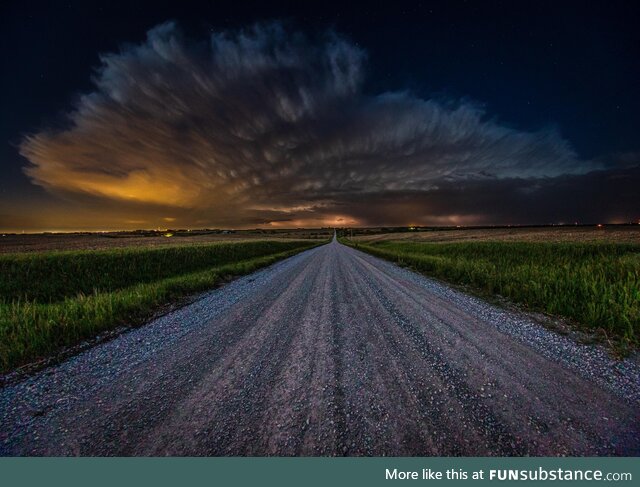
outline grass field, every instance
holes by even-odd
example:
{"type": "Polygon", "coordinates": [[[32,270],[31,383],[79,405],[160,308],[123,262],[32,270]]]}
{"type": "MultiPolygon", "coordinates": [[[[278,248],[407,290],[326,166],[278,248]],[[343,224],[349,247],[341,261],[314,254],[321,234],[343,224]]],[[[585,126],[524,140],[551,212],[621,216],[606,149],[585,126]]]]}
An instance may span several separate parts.
{"type": "Polygon", "coordinates": [[[137,246],[150,247],[162,247],[196,245],[220,242],[234,242],[250,240],[327,240],[333,235],[333,230],[325,228],[323,229],[274,229],[262,230],[258,229],[248,230],[159,230],[104,232],[17,234],[0,234],[0,253],[35,252],[77,250],[99,250],[137,246]]]}
{"type": "Polygon", "coordinates": [[[435,242],[478,242],[491,241],[514,242],[583,242],[640,243],[640,225],[633,225],[573,226],[522,227],[470,228],[447,228],[419,229],[411,231],[407,229],[402,232],[384,232],[374,229],[359,229],[354,232],[355,241],[370,243],[389,240],[398,241],[435,242]]]}
{"type": "Polygon", "coordinates": [[[348,244],[380,257],[406,265],[426,274],[454,283],[467,285],[486,295],[500,295],[531,309],[565,317],[584,329],[603,332],[612,337],[623,347],[638,347],[640,335],[640,245],[631,243],[537,242],[519,242],[499,241],[440,243],[400,240],[394,240],[389,237],[375,241],[345,240],[348,244]]]}
{"type": "Polygon", "coordinates": [[[211,288],[227,276],[244,274],[318,244],[319,240],[255,240],[183,246],[130,248],[93,251],[83,251],[20,253],[0,255],[0,371],[7,371],[18,366],[53,354],[65,347],[72,346],[103,332],[124,325],[135,325],[149,318],[158,307],[186,295],[211,288]]]}

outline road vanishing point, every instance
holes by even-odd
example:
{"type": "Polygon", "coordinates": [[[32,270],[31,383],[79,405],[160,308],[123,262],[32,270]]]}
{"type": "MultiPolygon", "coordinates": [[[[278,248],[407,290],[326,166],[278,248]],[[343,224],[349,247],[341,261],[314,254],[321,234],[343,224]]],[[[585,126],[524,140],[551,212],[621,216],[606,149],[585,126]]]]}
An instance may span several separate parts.
{"type": "Polygon", "coordinates": [[[287,455],[344,456],[640,455],[640,368],[636,360],[613,361],[601,347],[583,344],[542,327],[529,315],[495,306],[451,287],[334,241],[304,252],[197,297],[194,302],[23,379],[5,384],[0,391],[0,455],[153,455],[222,456],[287,455]]]}

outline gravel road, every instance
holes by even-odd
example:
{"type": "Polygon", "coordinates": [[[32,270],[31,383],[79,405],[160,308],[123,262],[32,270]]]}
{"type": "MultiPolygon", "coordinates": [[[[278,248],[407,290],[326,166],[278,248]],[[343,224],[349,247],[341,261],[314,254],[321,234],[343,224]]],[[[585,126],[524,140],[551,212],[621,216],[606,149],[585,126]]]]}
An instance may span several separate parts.
{"type": "Polygon", "coordinates": [[[598,347],[576,344],[568,338],[543,329],[528,316],[503,309],[335,242],[300,254],[206,294],[193,303],[0,390],[0,455],[489,455],[640,455],[640,368],[635,360],[613,361],[598,347]]]}

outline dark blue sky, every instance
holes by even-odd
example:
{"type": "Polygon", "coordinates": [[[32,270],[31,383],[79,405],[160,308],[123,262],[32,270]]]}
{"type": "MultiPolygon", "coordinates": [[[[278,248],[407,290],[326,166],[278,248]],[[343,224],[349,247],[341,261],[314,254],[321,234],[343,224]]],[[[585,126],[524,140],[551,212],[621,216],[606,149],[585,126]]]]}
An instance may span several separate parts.
{"type": "Polygon", "coordinates": [[[115,2],[54,2],[6,1],[0,8],[1,69],[0,170],[0,190],[6,198],[18,193],[42,199],[44,191],[33,185],[21,170],[27,161],[17,153],[22,135],[58,124],[61,113],[70,110],[79,94],[92,92],[91,71],[100,64],[99,53],[116,52],[125,43],[141,43],[151,27],[172,19],[192,38],[204,37],[210,31],[241,28],[257,21],[279,19],[312,36],[333,29],[366,52],[364,94],[376,95],[386,91],[407,91],[419,98],[434,99],[445,105],[466,102],[482,106],[488,119],[519,131],[555,130],[571,145],[578,159],[610,158],[613,154],[637,152],[640,123],[640,20],[635,2],[506,2],[361,2],[243,2],[238,0],[229,2],[115,2]]]}

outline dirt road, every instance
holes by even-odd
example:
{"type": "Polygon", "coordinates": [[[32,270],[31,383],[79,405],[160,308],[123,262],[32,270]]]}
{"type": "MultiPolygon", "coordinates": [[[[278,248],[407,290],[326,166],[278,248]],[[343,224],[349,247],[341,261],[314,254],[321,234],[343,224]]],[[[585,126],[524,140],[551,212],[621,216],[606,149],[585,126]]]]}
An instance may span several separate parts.
{"type": "Polygon", "coordinates": [[[581,455],[640,454],[640,369],[635,361],[614,362],[599,348],[578,345],[562,336],[546,331],[526,316],[498,308],[419,275],[334,242],[303,253],[209,293],[192,304],[83,353],[55,367],[0,390],[0,453],[4,455],[581,455]]]}

